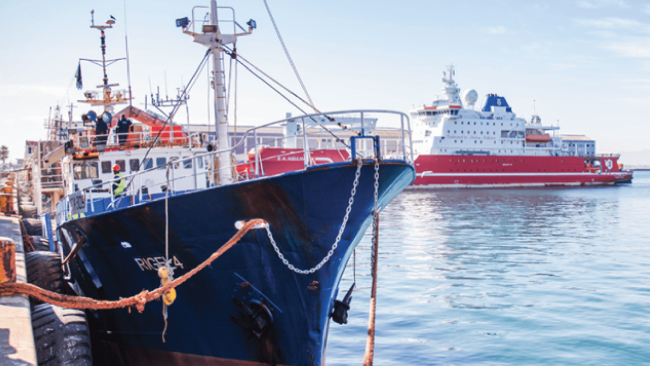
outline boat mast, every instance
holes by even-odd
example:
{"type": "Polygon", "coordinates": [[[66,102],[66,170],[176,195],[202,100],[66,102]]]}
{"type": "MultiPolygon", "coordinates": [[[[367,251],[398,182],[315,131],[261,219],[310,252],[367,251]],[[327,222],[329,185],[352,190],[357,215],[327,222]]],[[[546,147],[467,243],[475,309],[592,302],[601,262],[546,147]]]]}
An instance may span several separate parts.
{"type": "Polygon", "coordinates": [[[211,0],[210,13],[210,24],[202,26],[202,33],[193,32],[195,22],[193,18],[191,26],[187,18],[177,19],[176,23],[178,27],[183,27],[183,32],[192,36],[195,42],[209,47],[212,53],[214,94],[214,106],[215,114],[216,136],[218,144],[218,149],[223,151],[218,155],[220,171],[219,169],[220,185],[232,183],[231,156],[228,132],[228,121],[226,113],[226,104],[225,75],[221,61],[225,45],[235,43],[238,36],[251,34],[256,22],[252,20],[248,22],[249,27],[247,32],[232,34],[221,34],[218,24],[218,11],[216,0],[211,0]]]}
{"type": "MultiPolygon", "coordinates": [[[[221,186],[232,182],[232,173],[229,147],[228,128],[228,121],[226,113],[225,94],[225,86],[223,66],[221,62],[223,44],[217,39],[212,49],[213,74],[214,96],[215,126],[218,149],[224,151],[219,154],[220,166],[219,174],[221,186]]],[[[211,21],[212,25],[216,26],[216,32],[219,32],[218,17],[216,0],[211,0],[211,21]]]]}
{"type": "MultiPolygon", "coordinates": [[[[99,29],[101,33],[100,39],[101,39],[102,65],[103,71],[103,88],[104,100],[108,96],[110,99],[110,88],[108,84],[107,68],[106,61],[106,40],[105,29],[113,28],[111,27],[115,22],[112,20],[106,21],[107,25],[94,25],[94,10],[91,12],[92,16],[92,23],[91,28],[99,29]]],[[[104,109],[106,112],[109,106],[105,104],[104,109]]]]}

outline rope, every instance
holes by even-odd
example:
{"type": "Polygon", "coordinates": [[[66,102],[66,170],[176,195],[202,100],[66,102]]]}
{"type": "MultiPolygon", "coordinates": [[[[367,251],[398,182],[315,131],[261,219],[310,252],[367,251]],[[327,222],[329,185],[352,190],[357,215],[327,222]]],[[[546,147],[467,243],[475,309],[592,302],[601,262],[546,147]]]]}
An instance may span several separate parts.
{"type": "Polygon", "coordinates": [[[227,242],[202,263],[184,275],[172,281],[168,284],[151,291],[145,290],[136,295],[118,300],[96,300],[88,297],[65,295],[48,291],[34,285],[26,283],[4,283],[0,284],[0,296],[7,296],[17,294],[26,294],[44,302],[63,307],[73,309],[82,309],[103,310],[125,308],[135,306],[139,313],[143,311],[146,303],[157,299],[171,289],[180,285],[210,264],[233,246],[253,227],[258,224],[264,224],[266,221],[259,219],[254,219],[245,223],[241,229],[227,242]]]}
{"type": "Polygon", "coordinates": [[[378,158],[375,162],[375,187],[374,200],[373,223],[373,234],[371,252],[371,268],[372,280],[368,329],[368,335],[363,364],[365,366],[372,366],[374,358],[375,330],[376,306],[376,300],[377,286],[378,252],[379,240],[378,242],[379,231],[378,227],[379,223],[378,197],[379,167],[379,162],[378,158]]]}
{"type": "Polygon", "coordinates": [[[86,241],[86,237],[80,236],[78,242],[65,259],[63,260],[62,265],[66,265],[69,261],[75,257],[80,249],[86,241]]]}

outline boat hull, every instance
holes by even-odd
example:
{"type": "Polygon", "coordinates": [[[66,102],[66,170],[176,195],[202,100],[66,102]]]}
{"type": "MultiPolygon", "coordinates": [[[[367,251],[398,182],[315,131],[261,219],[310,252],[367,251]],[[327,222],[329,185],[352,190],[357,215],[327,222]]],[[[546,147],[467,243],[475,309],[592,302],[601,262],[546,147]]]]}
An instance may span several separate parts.
{"type": "MultiPolygon", "coordinates": [[[[94,360],[100,364],[129,365],[155,362],[160,365],[203,364],[251,365],[256,364],[321,365],[323,361],[329,318],[342,274],[354,248],[371,222],[374,193],[374,167],[371,162],[363,167],[348,222],[334,255],[320,270],[308,275],[298,274],[289,270],[274,251],[264,229],[250,231],[234,246],[211,265],[177,288],[178,298],[169,308],[164,343],[162,333],[165,324],[160,301],[148,303],[143,313],[127,309],[89,312],[93,347],[102,357],[94,360]]],[[[169,257],[175,267],[175,277],[183,275],[203,261],[236,233],[235,222],[257,218],[267,220],[279,248],[289,262],[302,269],[312,268],[324,258],[334,242],[345,214],[356,169],[356,164],[343,163],[318,166],[302,171],[169,197],[169,257]]],[[[165,261],[165,201],[156,200],[67,222],[59,227],[66,255],[71,244],[84,235],[86,242],[69,266],[81,293],[97,299],[115,300],[159,287],[157,269],[165,261]]],[[[383,162],[380,168],[379,203],[382,208],[415,179],[413,166],[400,162],[383,162]]]]}
{"type": "MultiPolygon", "coordinates": [[[[632,173],[628,171],[622,171],[618,169],[617,157],[607,157],[599,158],[600,168],[596,169],[585,165],[585,158],[579,157],[551,156],[498,156],[476,155],[421,155],[415,161],[417,177],[411,188],[470,188],[493,187],[527,187],[550,186],[572,186],[614,184],[632,179],[632,173]]],[[[595,159],[589,158],[590,162],[595,159]]]]}

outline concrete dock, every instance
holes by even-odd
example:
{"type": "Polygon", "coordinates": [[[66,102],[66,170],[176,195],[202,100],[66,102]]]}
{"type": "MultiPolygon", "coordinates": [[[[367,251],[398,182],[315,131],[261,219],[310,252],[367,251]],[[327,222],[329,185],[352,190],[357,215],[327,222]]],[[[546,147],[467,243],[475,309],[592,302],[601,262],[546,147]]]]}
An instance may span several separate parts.
{"type": "MultiPolygon", "coordinates": [[[[37,365],[36,353],[31,322],[31,312],[29,298],[23,295],[0,297],[0,365],[4,366],[25,365],[37,365]]],[[[16,276],[17,282],[27,282],[24,249],[19,216],[6,216],[0,212],[0,236],[12,240],[15,244],[15,254],[16,276]]]]}

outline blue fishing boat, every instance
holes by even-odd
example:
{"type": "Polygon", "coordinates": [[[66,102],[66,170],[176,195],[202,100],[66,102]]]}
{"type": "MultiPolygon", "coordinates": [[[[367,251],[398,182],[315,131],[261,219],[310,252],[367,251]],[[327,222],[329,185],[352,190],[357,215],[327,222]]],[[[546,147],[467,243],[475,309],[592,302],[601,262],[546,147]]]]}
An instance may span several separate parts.
{"type": "MultiPolygon", "coordinates": [[[[408,116],[396,111],[356,110],[308,114],[276,121],[247,131],[244,138],[229,147],[221,56],[236,38],[251,33],[256,24],[249,20],[247,31],[232,20],[242,33],[223,34],[217,18],[218,8],[213,0],[205,24],[185,18],[176,23],[197,42],[208,46],[217,81],[214,95],[218,140],[209,141],[181,129],[178,134],[160,121],[122,138],[118,130],[111,130],[108,136],[76,133],[61,147],[66,151],[61,163],[67,195],[57,204],[57,235],[63,257],[76,253],[65,267],[75,293],[101,300],[116,300],[161,287],[161,268],[168,274],[167,280],[183,276],[217,251],[250,219],[264,220],[213,263],[176,288],[176,297],[147,304],[143,312],[127,309],[88,311],[95,364],[118,365],[156,364],[161,365],[215,364],[232,365],[323,365],[329,322],[335,311],[347,308],[337,301],[340,280],[353,251],[372,222],[374,210],[380,210],[414,180],[408,116]],[[238,161],[234,153],[245,138],[254,137],[261,128],[292,125],[291,154],[300,149],[304,168],[266,177],[258,152],[262,146],[255,137],[251,161],[238,161]],[[380,138],[365,133],[364,120],[370,115],[391,118],[399,125],[391,131],[401,138],[401,145],[390,158],[382,156],[380,138]],[[310,137],[325,134],[348,147],[349,158],[342,162],[318,164],[311,157],[310,137]],[[354,115],[360,123],[352,127],[339,122],[354,115]],[[253,170],[240,169],[255,165],[253,170]]],[[[85,93],[88,104],[103,106],[104,112],[84,114],[89,122],[101,119],[113,127],[113,106],[129,101],[130,93],[113,91],[106,75],[101,95],[85,93]]],[[[101,30],[103,52],[106,25],[92,27],[101,30]]]]}

